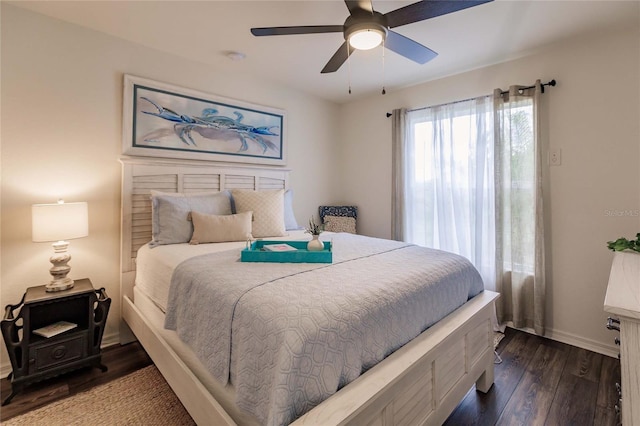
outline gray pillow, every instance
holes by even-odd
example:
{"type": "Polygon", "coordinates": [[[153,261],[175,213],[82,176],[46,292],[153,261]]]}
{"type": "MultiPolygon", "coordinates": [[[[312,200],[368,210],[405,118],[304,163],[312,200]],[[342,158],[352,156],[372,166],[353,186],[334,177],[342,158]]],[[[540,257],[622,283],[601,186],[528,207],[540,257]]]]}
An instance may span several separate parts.
{"type": "Polygon", "coordinates": [[[293,201],[293,190],[289,190],[291,189],[285,191],[284,198],[284,212],[285,230],[296,230],[301,229],[297,222],[293,209],[292,203],[293,201]]]}
{"type": "Polygon", "coordinates": [[[191,211],[212,215],[226,215],[231,214],[230,192],[226,191],[207,193],[182,194],[178,193],[164,193],[156,191],[151,191],[152,217],[152,240],[149,247],[160,245],[186,243],[191,240],[193,232],[193,226],[188,216],[191,211]]]}

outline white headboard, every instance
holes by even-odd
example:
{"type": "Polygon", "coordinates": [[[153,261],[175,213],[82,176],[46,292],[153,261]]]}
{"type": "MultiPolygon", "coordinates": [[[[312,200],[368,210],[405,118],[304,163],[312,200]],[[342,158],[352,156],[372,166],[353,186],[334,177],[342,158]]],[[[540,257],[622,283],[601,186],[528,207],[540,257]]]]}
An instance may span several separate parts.
{"type": "Polygon", "coordinates": [[[121,230],[121,296],[127,296],[132,299],[135,270],[135,259],[137,250],[151,239],[151,213],[150,190],[156,190],[167,192],[188,192],[219,191],[227,189],[252,189],[257,190],[288,189],[289,169],[246,165],[240,166],[200,161],[129,157],[120,158],[122,165],[122,207],[121,230]]]}

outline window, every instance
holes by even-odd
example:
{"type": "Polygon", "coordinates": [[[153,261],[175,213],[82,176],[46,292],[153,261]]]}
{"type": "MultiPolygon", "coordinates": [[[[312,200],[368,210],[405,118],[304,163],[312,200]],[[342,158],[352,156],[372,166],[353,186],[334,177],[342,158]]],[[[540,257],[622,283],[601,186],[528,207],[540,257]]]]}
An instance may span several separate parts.
{"type": "Polygon", "coordinates": [[[412,111],[394,110],[393,133],[393,238],[460,254],[468,258],[478,269],[487,289],[501,292],[501,297],[496,306],[498,323],[513,321],[513,326],[533,328],[537,334],[544,335],[545,287],[545,270],[541,151],[538,128],[541,86],[539,79],[533,87],[512,86],[507,94],[496,88],[494,95],[412,111]]]}

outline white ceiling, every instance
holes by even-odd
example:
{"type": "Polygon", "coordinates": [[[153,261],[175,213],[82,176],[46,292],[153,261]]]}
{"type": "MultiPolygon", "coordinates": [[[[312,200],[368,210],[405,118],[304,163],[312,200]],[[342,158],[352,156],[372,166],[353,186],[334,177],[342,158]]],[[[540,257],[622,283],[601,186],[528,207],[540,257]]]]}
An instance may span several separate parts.
{"type": "MultiPolygon", "coordinates": [[[[254,73],[330,100],[341,103],[380,91],[383,83],[382,48],[355,52],[351,59],[350,70],[353,95],[348,95],[349,68],[345,63],[337,73],[323,74],[319,72],[344,40],[341,33],[263,37],[255,37],[250,34],[250,27],[309,25],[341,25],[349,14],[342,0],[306,1],[262,1],[19,1],[12,4],[179,56],[236,72],[254,73]],[[247,55],[245,60],[233,62],[223,54],[228,51],[239,51],[247,55]]],[[[394,28],[398,32],[438,52],[439,56],[427,64],[419,65],[388,50],[385,55],[384,81],[387,91],[526,55],[554,42],[609,27],[637,26],[640,21],[640,3],[636,1],[554,1],[496,0],[490,3],[425,21],[394,28]]],[[[374,10],[384,13],[414,2],[373,0],[374,10]]]]}

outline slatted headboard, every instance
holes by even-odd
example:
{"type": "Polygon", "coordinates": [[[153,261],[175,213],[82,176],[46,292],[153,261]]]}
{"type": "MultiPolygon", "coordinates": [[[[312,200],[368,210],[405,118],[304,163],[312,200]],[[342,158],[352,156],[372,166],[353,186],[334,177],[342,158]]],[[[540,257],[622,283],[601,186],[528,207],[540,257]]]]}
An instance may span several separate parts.
{"type": "Polygon", "coordinates": [[[151,239],[151,213],[150,190],[181,193],[241,189],[267,190],[272,189],[288,189],[289,170],[282,168],[270,168],[248,165],[239,166],[208,162],[149,158],[124,157],[120,159],[122,167],[121,265],[121,296],[127,296],[132,299],[135,270],[135,259],[137,250],[151,239]]]}

